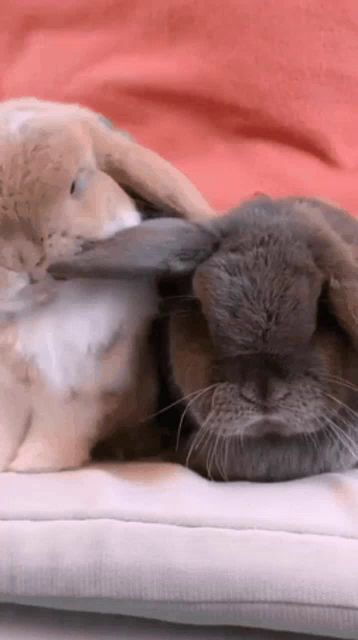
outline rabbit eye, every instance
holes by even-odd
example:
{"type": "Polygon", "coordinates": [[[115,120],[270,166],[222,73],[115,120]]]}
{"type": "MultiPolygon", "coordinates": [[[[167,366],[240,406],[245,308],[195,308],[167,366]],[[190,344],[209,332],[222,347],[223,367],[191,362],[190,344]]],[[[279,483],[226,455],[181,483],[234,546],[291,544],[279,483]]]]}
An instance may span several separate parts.
{"type": "Polygon", "coordinates": [[[70,195],[76,197],[80,198],[84,193],[89,185],[94,172],[91,169],[81,168],[72,182],[70,186],[70,195]]]}

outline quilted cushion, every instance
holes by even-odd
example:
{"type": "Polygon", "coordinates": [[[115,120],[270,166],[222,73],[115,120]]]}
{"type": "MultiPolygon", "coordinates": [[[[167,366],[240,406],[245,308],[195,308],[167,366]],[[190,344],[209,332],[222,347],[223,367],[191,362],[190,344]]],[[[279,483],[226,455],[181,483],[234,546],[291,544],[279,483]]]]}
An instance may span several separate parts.
{"type": "Polygon", "coordinates": [[[320,195],[358,212],[357,166],[358,162],[358,5],[356,0],[189,0],[64,0],[56,3],[43,0],[2,0],[0,27],[0,98],[32,94],[47,98],[82,102],[102,112],[183,169],[218,209],[226,209],[256,190],[274,195],[297,194],[320,195]]]}
{"type": "Polygon", "coordinates": [[[139,464],[97,467],[51,475],[0,474],[0,601],[136,615],[175,622],[248,626],[357,639],[358,622],[358,472],[329,475],[280,484],[212,483],[178,465],[139,464]]]}

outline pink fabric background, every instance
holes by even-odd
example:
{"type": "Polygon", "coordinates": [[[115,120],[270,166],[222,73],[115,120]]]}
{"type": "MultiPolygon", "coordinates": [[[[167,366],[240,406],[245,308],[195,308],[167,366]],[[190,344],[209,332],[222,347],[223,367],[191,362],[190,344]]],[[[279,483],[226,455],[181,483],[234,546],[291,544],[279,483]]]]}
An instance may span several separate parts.
{"type": "Polygon", "coordinates": [[[277,194],[312,194],[337,201],[358,213],[358,4],[356,0],[192,0],[22,0],[2,0],[0,11],[0,98],[29,95],[59,100],[78,101],[101,111],[184,170],[217,209],[225,209],[255,191],[277,194]]]}

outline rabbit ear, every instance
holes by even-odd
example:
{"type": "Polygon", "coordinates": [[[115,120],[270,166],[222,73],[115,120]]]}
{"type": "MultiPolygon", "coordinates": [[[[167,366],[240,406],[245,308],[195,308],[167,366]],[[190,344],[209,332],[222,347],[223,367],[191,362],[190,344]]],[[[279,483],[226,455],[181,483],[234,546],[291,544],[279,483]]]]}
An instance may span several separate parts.
{"type": "Polygon", "coordinates": [[[328,279],[328,295],[330,304],[336,318],[340,325],[346,332],[355,346],[358,347],[358,265],[351,247],[343,242],[338,242],[333,262],[331,254],[326,272],[328,279]]]}
{"type": "Polygon", "coordinates": [[[337,208],[324,203],[320,203],[321,211],[323,215],[323,226],[317,227],[317,233],[313,242],[316,261],[322,272],[327,288],[329,305],[339,324],[346,332],[354,345],[358,347],[358,253],[357,249],[358,231],[358,223],[353,217],[337,208]]]}
{"type": "Polygon", "coordinates": [[[172,218],[161,218],[146,221],[137,226],[125,229],[110,239],[96,243],[79,254],[65,261],[51,265],[48,270],[55,278],[112,278],[136,275],[170,276],[183,275],[192,271],[215,250],[218,241],[216,235],[208,229],[186,221],[172,218]]]}
{"type": "Polygon", "coordinates": [[[342,328],[346,331],[355,347],[358,347],[358,270],[356,270],[355,277],[345,276],[340,279],[331,279],[329,287],[329,297],[331,305],[336,317],[342,328]]]}
{"type": "Polygon", "coordinates": [[[154,152],[138,144],[119,131],[102,125],[98,119],[91,122],[91,133],[98,165],[103,171],[107,173],[121,186],[131,194],[171,216],[180,217],[199,222],[213,216],[214,212],[199,192],[183,174],[154,152]]]}

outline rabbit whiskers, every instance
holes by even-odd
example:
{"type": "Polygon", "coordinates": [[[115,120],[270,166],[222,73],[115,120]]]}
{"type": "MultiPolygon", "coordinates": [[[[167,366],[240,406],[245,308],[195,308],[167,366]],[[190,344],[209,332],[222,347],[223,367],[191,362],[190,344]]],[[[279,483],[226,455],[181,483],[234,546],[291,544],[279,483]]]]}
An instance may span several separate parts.
{"type": "Polygon", "coordinates": [[[338,441],[351,455],[356,460],[358,460],[358,442],[356,442],[348,432],[358,428],[358,413],[354,411],[345,403],[331,394],[325,393],[326,397],[332,401],[337,403],[344,412],[347,412],[348,416],[344,418],[341,413],[340,418],[341,425],[339,423],[330,417],[325,419],[325,424],[328,428],[329,432],[333,437],[334,441],[338,441]],[[341,427],[343,423],[347,430],[341,427]]]}
{"type": "MultiPolygon", "coordinates": [[[[215,467],[218,475],[224,480],[227,480],[227,465],[230,446],[239,438],[241,446],[244,444],[245,436],[245,430],[239,434],[227,432],[224,428],[220,429],[208,428],[207,425],[211,416],[209,411],[208,416],[194,437],[189,450],[186,460],[186,466],[188,466],[193,452],[201,446],[206,449],[206,453],[205,466],[208,478],[213,479],[213,468],[215,467]]],[[[335,402],[348,414],[346,418],[340,414],[340,425],[331,417],[316,419],[319,429],[326,428],[328,435],[350,453],[354,460],[358,460],[358,442],[355,442],[349,432],[358,427],[358,413],[354,411],[341,400],[330,394],[324,394],[333,402],[335,402]]],[[[318,455],[320,450],[318,433],[314,432],[302,434],[312,445],[318,455]]],[[[337,379],[334,380],[339,384],[346,384],[355,391],[358,391],[358,387],[343,380],[337,379]]],[[[214,401],[215,390],[212,399],[214,401]]]]}
{"type": "Polygon", "coordinates": [[[322,376],[327,382],[331,382],[336,385],[339,386],[346,387],[346,388],[355,392],[358,392],[358,386],[338,376],[329,375],[325,374],[327,375],[322,376]]]}

